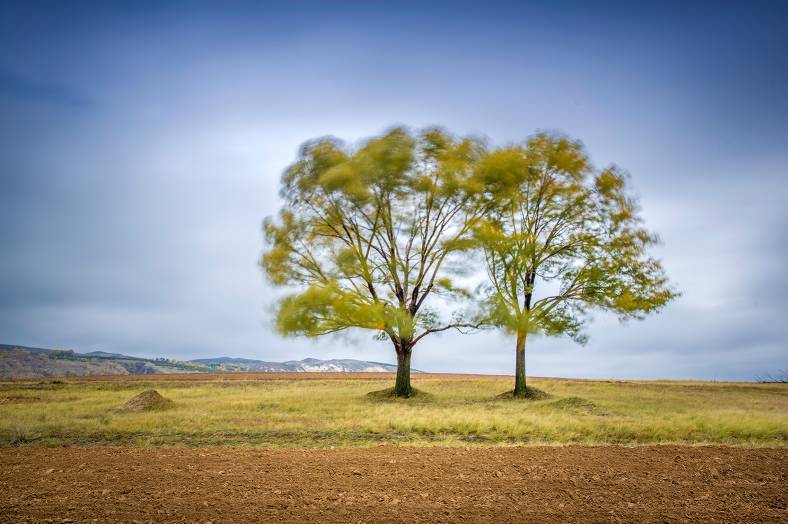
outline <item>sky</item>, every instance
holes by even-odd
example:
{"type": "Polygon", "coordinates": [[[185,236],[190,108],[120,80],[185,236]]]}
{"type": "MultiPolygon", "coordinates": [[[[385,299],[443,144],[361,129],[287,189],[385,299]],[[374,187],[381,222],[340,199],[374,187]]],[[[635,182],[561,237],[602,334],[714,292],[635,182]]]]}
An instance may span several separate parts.
{"type": "MultiPolygon", "coordinates": [[[[655,250],[682,296],[658,315],[621,325],[612,315],[596,314],[585,347],[563,338],[529,340],[527,370],[533,376],[747,380],[788,367],[788,205],[788,8],[778,2],[369,2],[301,2],[1,2],[0,15],[0,343],[182,359],[230,355],[276,361],[314,357],[396,361],[391,346],[367,333],[313,340],[279,337],[272,328],[272,307],[283,291],[270,287],[257,263],[264,246],[260,223],[283,205],[278,195],[280,175],[306,140],[331,134],[354,145],[399,123],[415,129],[438,124],[458,135],[484,136],[492,146],[521,142],[539,129],[561,132],[582,140],[597,167],[614,163],[629,172],[647,224],[664,242],[655,250]]],[[[492,330],[471,335],[447,334],[427,336],[414,350],[413,367],[428,371],[513,373],[515,340],[492,330]]]]}

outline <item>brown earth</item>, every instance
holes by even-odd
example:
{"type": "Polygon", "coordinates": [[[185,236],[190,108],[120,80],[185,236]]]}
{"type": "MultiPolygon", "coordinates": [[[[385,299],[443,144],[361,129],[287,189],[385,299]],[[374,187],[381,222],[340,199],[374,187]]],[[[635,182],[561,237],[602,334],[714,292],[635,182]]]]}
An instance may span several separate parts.
{"type": "Polygon", "coordinates": [[[137,412],[153,410],[159,410],[166,409],[172,405],[172,401],[161,396],[156,390],[148,389],[130,399],[120,406],[114,409],[118,412],[137,412]]]}
{"type": "Polygon", "coordinates": [[[148,449],[118,448],[0,448],[0,522],[149,522],[528,522],[788,522],[788,449],[665,446],[615,447],[415,448],[384,446],[364,449],[257,450],[233,448],[170,448],[148,449]]]}

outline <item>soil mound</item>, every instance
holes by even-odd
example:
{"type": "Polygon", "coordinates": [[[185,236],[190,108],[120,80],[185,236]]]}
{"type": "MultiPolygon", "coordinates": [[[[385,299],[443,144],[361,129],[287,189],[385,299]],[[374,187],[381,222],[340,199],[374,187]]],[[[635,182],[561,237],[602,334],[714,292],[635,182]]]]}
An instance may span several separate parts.
{"type": "Polygon", "coordinates": [[[137,412],[166,409],[172,406],[172,401],[163,397],[155,390],[150,389],[142,392],[115,409],[116,412],[137,412]]]}
{"type": "Polygon", "coordinates": [[[549,404],[552,407],[569,411],[574,411],[591,414],[604,414],[604,411],[600,410],[596,404],[589,400],[581,397],[571,396],[559,399],[549,404]]]}
{"type": "Polygon", "coordinates": [[[389,388],[381,390],[374,391],[367,394],[367,399],[374,401],[400,401],[415,400],[426,401],[431,399],[433,395],[418,389],[412,387],[410,397],[398,397],[394,395],[394,388],[389,388]]]}
{"type": "Polygon", "coordinates": [[[516,397],[513,395],[513,391],[508,391],[497,396],[498,399],[511,400],[545,400],[551,398],[551,395],[544,391],[537,388],[527,387],[525,396],[520,397],[516,397]]]}

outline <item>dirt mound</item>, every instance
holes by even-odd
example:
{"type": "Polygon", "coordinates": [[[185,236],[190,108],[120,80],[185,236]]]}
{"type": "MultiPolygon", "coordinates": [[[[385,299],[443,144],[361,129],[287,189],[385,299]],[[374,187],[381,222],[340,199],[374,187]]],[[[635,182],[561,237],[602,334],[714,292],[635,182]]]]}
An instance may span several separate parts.
{"type": "Polygon", "coordinates": [[[513,395],[513,391],[508,391],[497,396],[496,398],[500,399],[511,400],[545,400],[551,398],[551,395],[544,391],[540,389],[531,387],[526,387],[526,395],[523,397],[516,397],[513,395]]]}
{"type": "Polygon", "coordinates": [[[411,388],[411,396],[406,398],[394,396],[394,388],[388,388],[382,390],[374,391],[367,394],[367,399],[375,401],[399,401],[414,400],[427,401],[432,399],[432,395],[428,393],[415,388],[411,388]]]}
{"type": "Polygon", "coordinates": [[[161,396],[156,390],[148,389],[137,395],[115,409],[116,412],[136,412],[167,409],[173,405],[172,401],[161,396]]]}
{"type": "Polygon", "coordinates": [[[581,397],[573,396],[562,398],[550,403],[549,406],[560,409],[570,411],[576,411],[586,413],[604,414],[603,413],[596,404],[589,400],[581,397]]]}

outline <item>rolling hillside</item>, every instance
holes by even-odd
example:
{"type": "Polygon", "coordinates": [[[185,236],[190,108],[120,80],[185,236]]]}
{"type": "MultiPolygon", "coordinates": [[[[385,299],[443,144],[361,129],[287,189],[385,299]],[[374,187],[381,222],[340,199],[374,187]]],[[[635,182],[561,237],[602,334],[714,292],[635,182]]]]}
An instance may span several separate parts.
{"type": "Polygon", "coordinates": [[[396,372],[396,365],[378,362],[362,361],[350,359],[338,359],[324,360],[313,358],[306,358],[299,361],[269,362],[251,359],[223,357],[208,359],[196,359],[189,362],[202,365],[215,366],[228,371],[277,371],[304,372],[325,371],[348,372],[396,372]]]}
{"type": "Polygon", "coordinates": [[[236,371],[276,372],[286,371],[297,372],[320,371],[351,372],[396,372],[396,366],[391,364],[345,359],[322,360],[313,358],[307,358],[299,361],[271,362],[252,359],[225,357],[177,361],[162,358],[150,359],[100,351],[81,353],[70,350],[51,349],[0,344],[0,379],[98,375],[148,375],[174,373],[186,373],[236,371]]]}

